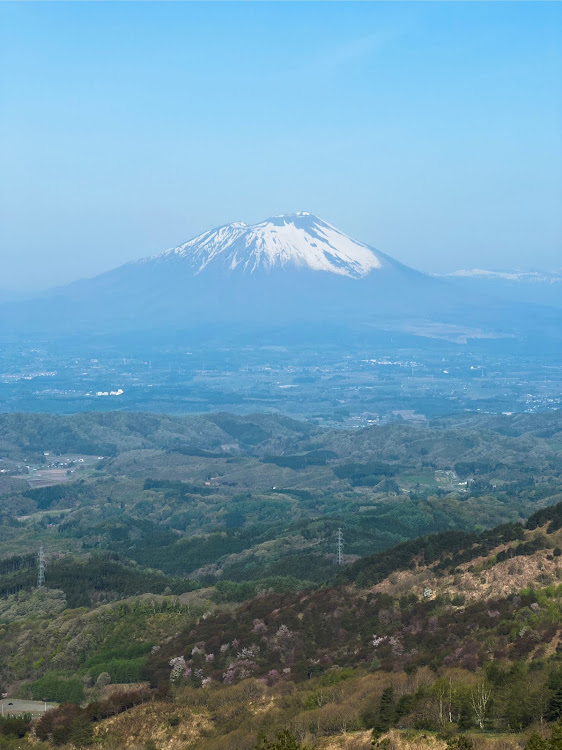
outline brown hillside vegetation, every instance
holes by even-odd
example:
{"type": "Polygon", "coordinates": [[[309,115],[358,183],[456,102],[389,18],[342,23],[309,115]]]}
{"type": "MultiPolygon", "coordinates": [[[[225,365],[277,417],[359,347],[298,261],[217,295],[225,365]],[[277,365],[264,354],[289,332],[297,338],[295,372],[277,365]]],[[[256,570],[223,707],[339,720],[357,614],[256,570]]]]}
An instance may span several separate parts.
{"type": "Polygon", "coordinates": [[[34,654],[35,670],[45,669],[44,676],[18,688],[35,692],[49,688],[74,693],[37,723],[37,736],[55,745],[80,747],[95,743],[104,748],[140,750],[252,750],[286,730],[305,747],[363,750],[373,737],[379,750],[444,750],[447,740],[469,734],[475,750],[516,750],[535,729],[542,731],[562,715],[562,580],[560,576],[562,504],[539,510],[525,524],[511,523],[477,534],[446,532],[409,541],[341,568],[330,586],[279,592],[267,590],[242,602],[208,607],[217,592],[212,587],[180,596],[141,596],[91,610],[66,610],[53,616],[51,626],[15,621],[6,625],[6,633],[23,647],[10,669],[20,670],[30,646],[48,643],[47,666],[34,654]],[[130,688],[107,688],[108,681],[130,683],[130,688]]]}
{"type": "Polygon", "coordinates": [[[194,746],[203,734],[211,725],[209,718],[203,713],[197,713],[171,703],[156,701],[151,703],[135,707],[128,711],[102,721],[95,729],[95,739],[111,750],[126,747],[132,750],[144,748],[147,739],[151,739],[156,743],[158,748],[166,748],[166,750],[182,750],[189,745],[194,746]]]}
{"type": "MultiPolygon", "coordinates": [[[[407,731],[391,730],[379,739],[378,746],[388,750],[447,750],[450,746],[444,737],[421,730],[411,730],[407,731]]],[[[324,740],[317,746],[323,750],[369,750],[373,749],[372,733],[363,731],[347,733],[324,740]]],[[[473,750],[519,750],[526,742],[526,737],[500,736],[487,736],[469,735],[468,739],[472,746],[473,750]]]]}
{"type": "MultiPolygon", "coordinates": [[[[372,747],[372,731],[364,729],[365,717],[371,706],[379,702],[384,689],[392,684],[397,704],[416,694],[425,696],[416,709],[417,725],[434,723],[434,729],[394,729],[379,735],[378,746],[387,750],[444,750],[451,736],[448,712],[460,710],[458,701],[463,692],[468,696],[481,685],[481,676],[450,668],[437,678],[431,670],[421,670],[414,675],[377,673],[354,677],[335,685],[326,685],[316,679],[309,684],[297,686],[291,683],[268,686],[251,679],[229,688],[196,690],[192,688],[179,688],[167,699],[137,706],[127,712],[102,721],[95,730],[96,740],[112,750],[123,747],[142,750],[150,739],[158,750],[176,750],[190,747],[205,750],[253,750],[261,737],[287,730],[303,745],[321,750],[365,750],[372,747]],[[450,688],[453,696],[451,704],[446,694],[450,688]]],[[[474,750],[515,750],[525,744],[527,735],[507,734],[481,735],[471,731],[474,750]]],[[[495,698],[502,697],[496,688],[495,698]]],[[[529,689],[535,683],[531,678],[529,689]]]]}
{"type": "MultiPolygon", "coordinates": [[[[413,570],[395,572],[369,590],[375,592],[384,592],[396,598],[413,592],[419,595],[428,587],[432,590],[431,596],[446,595],[453,597],[461,594],[467,602],[485,599],[503,598],[516,593],[527,587],[541,588],[562,581],[562,557],[553,555],[553,550],[562,548],[562,530],[548,536],[548,548],[540,550],[529,556],[520,556],[497,562],[497,555],[512,548],[516,549],[519,542],[499,545],[484,556],[477,556],[469,562],[460,564],[454,573],[444,574],[434,572],[432,566],[420,565],[413,570]]],[[[525,532],[521,541],[526,542],[538,539],[546,539],[546,525],[539,529],[525,532]]]]}

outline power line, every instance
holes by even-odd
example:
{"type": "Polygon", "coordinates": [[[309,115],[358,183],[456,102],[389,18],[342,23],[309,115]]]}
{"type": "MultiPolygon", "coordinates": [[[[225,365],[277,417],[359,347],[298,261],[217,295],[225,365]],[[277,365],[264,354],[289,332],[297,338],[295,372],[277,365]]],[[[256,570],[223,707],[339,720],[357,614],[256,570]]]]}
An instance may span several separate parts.
{"type": "Polygon", "coordinates": [[[341,528],[339,528],[337,534],[337,563],[339,566],[343,565],[344,560],[343,559],[343,533],[341,528]]]}
{"type": "Polygon", "coordinates": [[[45,569],[46,565],[43,545],[39,549],[39,564],[38,569],[37,588],[41,588],[45,582],[45,569]]]}

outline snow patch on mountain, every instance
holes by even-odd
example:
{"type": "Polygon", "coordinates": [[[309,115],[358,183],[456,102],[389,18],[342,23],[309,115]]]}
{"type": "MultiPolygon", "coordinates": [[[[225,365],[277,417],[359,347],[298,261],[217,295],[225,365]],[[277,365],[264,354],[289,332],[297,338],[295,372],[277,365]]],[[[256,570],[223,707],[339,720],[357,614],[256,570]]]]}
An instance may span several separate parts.
{"type": "Polygon", "coordinates": [[[475,268],[471,269],[463,269],[446,274],[447,277],[465,278],[500,279],[510,281],[519,281],[543,283],[558,283],[562,282],[562,271],[543,272],[525,271],[498,271],[475,268]]]}
{"type": "Polygon", "coordinates": [[[253,273],[259,269],[269,271],[291,267],[329,272],[354,278],[361,278],[375,269],[380,269],[383,263],[374,251],[366,245],[351,238],[331,225],[307,212],[299,212],[270,218],[254,225],[247,225],[243,222],[236,222],[205,232],[178,246],[141,262],[152,261],[163,262],[173,259],[180,259],[190,264],[197,275],[212,266],[221,265],[231,272],[253,273]]]}

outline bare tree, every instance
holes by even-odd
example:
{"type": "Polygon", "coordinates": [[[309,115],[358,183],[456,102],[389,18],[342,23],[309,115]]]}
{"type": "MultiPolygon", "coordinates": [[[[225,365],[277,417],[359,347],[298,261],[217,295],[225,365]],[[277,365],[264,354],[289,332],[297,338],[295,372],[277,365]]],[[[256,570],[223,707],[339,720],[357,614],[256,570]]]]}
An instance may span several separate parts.
{"type": "Polygon", "coordinates": [[[492,688],[487,682],[483,681],[474,686],[471,692],[471,702],[475,715],[477,723],[480,729],[484,729],[485,720],[492,694],[492,688]]]}

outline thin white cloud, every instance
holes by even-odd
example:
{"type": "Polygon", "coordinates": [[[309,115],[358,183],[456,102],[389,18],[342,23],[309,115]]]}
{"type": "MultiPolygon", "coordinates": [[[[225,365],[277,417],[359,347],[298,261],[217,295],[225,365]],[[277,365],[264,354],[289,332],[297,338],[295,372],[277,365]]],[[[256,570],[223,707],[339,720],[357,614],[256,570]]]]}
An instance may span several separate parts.
{"type": "Polygon", "coordinates": [[[349,40],[339,45],[326,49],[306,66],[306,73],[310,75],[316,75],[332,73],[338,69],[366,59],[380,52],[386,47],[398,36],[398,32],[394,30],[380,30],[364,36],[349,40]]]}

